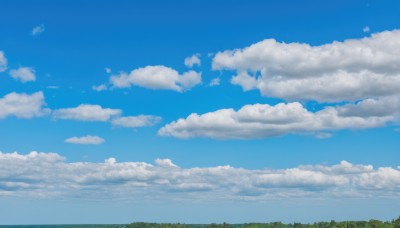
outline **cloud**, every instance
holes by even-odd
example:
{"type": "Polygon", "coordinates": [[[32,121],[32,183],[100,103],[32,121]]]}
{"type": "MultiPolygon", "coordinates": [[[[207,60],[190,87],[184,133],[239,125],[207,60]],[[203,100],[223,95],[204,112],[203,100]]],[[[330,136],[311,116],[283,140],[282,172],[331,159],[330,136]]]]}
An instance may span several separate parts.
{"type": "Polygon", "coordinates": [[[67,108],[59,109],[54,111],[53,114],[54,119],[67,119],[85,121],[109,121],[112,116],[116,116],[121,115],[122,111],[118,109],[102,108],[100,105],[82,104],[74,108],[67,108]]]}
{"type": "Polygon", "coordinates": [[[105,70],[107,74],[108,72],[108,74],[112,72],[112,70],[110,68],[106,67],[105,70]]]}
{"type": "Polygon", "coordinates": [[[7,60],[3,51],[0,51],[0,72],[4,72],[7,68],[7,60]]]}
{"type": "Polygon", "coordinates": [[[180,74],[175,70],[171,68],[159,65],[157,66],[148,66],[141,68],[136,69],[130,72],[130,74],[123,72],[117,75],[112,75],[110,78],[110,84],[115,88],[128,88],[134,85],[150,89],[157,89],[172,90],[180,92],[190,89],[201,82],[201,74],[194,71],[190,71],[180,74]]]}
{"type": "Polygon", "coordinates": [[[18,93],[13,92],[6,95],[0,99],[0,119],[5,118],[9,116],[14,116],[18,118],[30,118],[42,116],[47,114],[51,111],[47,108],[45,108],[46,104],[44,100],[44,96],[42,92],[37,92],[32,94],[18,93]]]}
{"type": "Polygon", "coordinates": [[[317,132],[313,134],[315,138],[320,139],[324,139],[331,138],[332,136],[332,134],[331,133],[323,132],[317,132]]]}
{"type": "Polygon", "coordinates": [[[35,81],[36,79],[35,75],[35,71],[33,68],[27,67],[19,67],[18,69],[14,69],[9,72],[11,77],[18,81],[20,81],[24,83],[26,82],[35,81]]]}
{"type": "Polygon", "coordinates": [[[283,98],[289,100],[314,100],[322,102],[353,101],[372,98],[400,95],[400,55],[397,55],[400,51],[400,29],[373,34],[369,37],[358,39],[351,39],[340,42],[336,41],[324,45],[314,46],[304,43],[290,43],[278,42],[273,39],[267,39],[242,49],[229,50],[217,53],[213,59],[212,65],[214,70],[233,70],[237,72],[230,81],[234,84],[242,86],[244,90],[258,89],[263,96],[283,98]]]}
{"type": "Polygon", "coordinates": [[[193,55],[185,58],[184,63],[187,67],[191,68],[195,65],[201,66],[199,65],[201,65],[200,54],[195,54],[193,55]]]}
{"type": "Polygon", "coordinates": [[[98,91],[98,92],[102,91],[107,90],[107,86],[104,84],[103,84],[96,86],[92,86],[92,90],[98,91]]]}
{"type": "Polygon", "coordinates": [[[369,33],[370,32],[370,28],[367,26],[366,25],[363,29],[364,34],[365,33],[369,33]]]}
{"type": "Polygon", "coordinates": [[[45,31],[45,28],[43,24],[39,25],[33,28],[32,31],[32,35],[35,36],[39,35],[45,31]]]}
{"type": "Polygon", "coordinates": [[[154,164],[142,162],[119,162],[114,158],[106,159],[103,163],[85,162],[78,162],[68,163],[65,158],[55,153],[40,153],[35,151],[25,155],[17,153],[0,153],[0,165],[2,169],[0,176],[0,195],[38,198],[36,197],[101,199],[108,198],[136,198],[151,197],[185,199],[227,199],[264,200],[280,198],[319,197],[347,197],[355,194],[361,197],[387,197],[398,198],[400,187],[400,168],[384,167],[375,168],[371,165],[354,164],[344,161],[331,166],[323,165],[303,165],[298,167],[282,169],[250,169],[236,168],[228,165],[202,168],[182,168],[175,164],[169,159],[157,159],[154,164]]]}
{"type": "Polygon", "coordinates": [[[140,115],[136,116],[118,117],[111,121],[114,126],[126,127],[133,128],[149,126],[152,126],[160,122],[161,121],[161,117],[149,115],[140,115]]]}
{"type": "Polygon", "coordinates": [[[66,143],[79,144],[89,144],[96,145],[104,143],[105,141],[104,139],[98,136],[86,135],[88,136],[76,137],[72,137],[65,140],[66,143]]]}
{"type": "Polygon", "coordinates": [[[398,122],[400,115],[400,97],[390,97],[376,100],[374,99],[369,99],[352,104],[347,104],[342,106],[328,107],[316,112],[311,112],[304,108],[303,105],[297,102],[287,103],[282,103],[272,106],[265,104],[246,105],[237,111],[230,109],[222,109],[200,115],[195,113],[190,114],[187,118],[177,120],[166,125],[159,130],[158,134],[162,136],[171,136],[181,138],[206,137],[220,139],[246,139],[270,137],[294,133],[313,133],[321,131],[327,131],[347,129],[360,129],[380,127],[392,122],[398,122]]]}
{"type": "Polygon", "coordinates": [[[220,78],[214,78],[210,81],[209,86],[211,86],[211,87],[220,85],[220,78]]]}

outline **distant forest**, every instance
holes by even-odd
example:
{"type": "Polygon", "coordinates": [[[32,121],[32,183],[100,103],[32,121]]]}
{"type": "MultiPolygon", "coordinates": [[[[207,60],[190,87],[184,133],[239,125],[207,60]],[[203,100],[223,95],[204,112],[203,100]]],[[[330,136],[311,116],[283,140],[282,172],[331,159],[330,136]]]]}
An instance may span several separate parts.
{"type": "Polygon", "coordinates": [[[307,224],[295,223],[285,224],[281,222],[261,223],[230,224],[226,223],[218,224],[186,224],[174,223],[176,224],[168,223],[151,223],[137,222],[129,224],[101,225],[55,225],[0,225],[0,228],[400,228],[400,217],[391,221],[385,221],[385,222],[377,220],[361,221],[346,221],[338,222],[334,221],[326,222],[316,222],[311,224],[307,224]]]}
{"type": "Polygon", "coordinates": [[[348,221],[338,222],[334,221],[326,222],[318,222],[311,224],[305,224],[297,223],[285,224],[280,222],[264,223],[258,223],[236,224],[226,224],[228,223],[218,224],[197,225],[189,224],[170,224],[148,223],[144,223],[138,222],[130,224],[125,227],[130,228],[225,228],[223,227],[232,228],[400,228],[400,217],[394,220],[383,222],[378,220],[362,221],[348,221]]]}

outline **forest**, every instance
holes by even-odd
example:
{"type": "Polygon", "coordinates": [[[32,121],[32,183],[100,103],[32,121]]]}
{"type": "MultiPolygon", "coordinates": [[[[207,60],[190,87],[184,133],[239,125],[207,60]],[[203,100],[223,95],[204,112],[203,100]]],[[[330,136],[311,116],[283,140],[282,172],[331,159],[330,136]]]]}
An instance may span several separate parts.
{"type": "Polygon", "coordinates": [[[326,222],[316,222],[311,224],[307,224],[295,223],[285,224],[281,222],[261,223],[232,224],[225,223],[219,224],[206,224],[202,225],[186,224],[150,223],[146,223],[138,222],[130,224],[125,227],[130,228],[400,228],[400,217],[391,221],[382,221],[373,219],[368,221],[344,221],[338,222],[334,221],[326,222]]]}

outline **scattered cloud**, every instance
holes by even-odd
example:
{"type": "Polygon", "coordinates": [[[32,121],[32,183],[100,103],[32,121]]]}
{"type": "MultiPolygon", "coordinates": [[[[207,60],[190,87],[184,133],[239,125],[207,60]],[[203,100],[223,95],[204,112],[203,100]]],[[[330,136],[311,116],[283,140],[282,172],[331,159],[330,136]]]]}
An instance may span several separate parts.
{"type": "Polygon", "coordinates": [[[333,135],[331,133],[323,132],[316,132],[314,135],[315,138],[320,139],[324,139],[331,138],[333,135]]]}
{"type": "Polygon", "coordinates": [[[19,67],[18,69],[14,69],[9,72],[11,77],[18,81],[20,81],[24,83],[27,82],[34,81],[36,80],[35,71],[33,68],[29,67],[19,67]]]}
{"type": "Polygon", "coordinates": [[[149,126],[153,126],[161,121],[161,117],[157,116],[147,115],[137,115],[139,116],[135,116],[119,117],[115,118],[111,121],[114,126],[124,127],[133,128],[149,126]]]}
{"type": "Polygon", "coordinates": [[[45,31],[45,28],[43,24],[39,25],[33,28],[32,31],[32,35],[35,36],[39,35],[45,31]]]}
{"type": "Polygon", "coordinates": [[[110,73],[113,71],[109,68],[107,66],[105,69],[105,72],[109,74],[110,73]]]}
{"type": "Polygon", "coordinates": [[[201,74],[194,71],[190,71],[180,74],[175,70],[171,68],[159,65],[157,66],[148,66],[141,68],[136,69],[132,71],[128,74],[123,72],[117,75],[112,75],[110,78],[110,84],[115,88],[128,88],[134,85],[150,89],[159,89],[172,90],[180,92],[191,89],[193,87],[201,83],[201,74]]]}
{"type": "Polygon", "coordinates": [[[344,197],[357,195],[361,197],[389,197],[398,198],[400,190],[400,168],[384,167],[375,168],[371,165],[354,164],[344,161],[331,166],[323,165],[305,165],[293,168],[279,169],[250,169],[236,168],[228,165],[202,168],[182,168],[173,163],[170,159],[157,159],[154,164],[139,162],[119,162],[114,158],[105,159],[104,163],[86,162],[79,162],[67,163],[65,158],[55,153],[40,153],[35,151],[25,155],[17,153],[0,153],[0,164],[2,171],[0,178],[0,195],[11,195],[29,197],[55,197],[61,198],[65,197],[98,198],[137,198],[158,196],[171,198],[175,196],[178,200],[187,199],[191,200],[197,198],[222,199],[267,200],[273,198],[291,198],[323,196],[328,197],[344,197]]]}
{"type": "Polygon", "coordinates": [[[158,134],[162,136],[171,136],[180,138],[205,137],[220,139],[246,139],[270,137],[294,133],[312,133],[322,131],[328,131],[346,129],[360,129],[380,127],[392,122],[398,122],[400,115],[400,97],[389,97],[391,98],[373,99],[368,99],[355,103],[347,104],[342,106],[328,107],[316,112],[311,112],[304,108],[303,105],[297,102],[287,103],[280,103],[274,106],[263,104],[246,105],[237,111],[230,109],[222,109],[200,115],[196,113],[192,113],[186,118],[171,122],[160,129],[158,134]]]}
{"type": "Polygon", "coordinates": [[[59,89],[59,86],[46,86],[47,89],[59,89]]]}
{"type": "Polygon", "coordinates": [[[119,109],[102,108],[100,105],[82,104],[74,108],[67,108],[59,109],[54,111],[53,114],[54,119],[65,119],[85,121],[109,121],[111,117],[120,115],[123,112],[119,109]]]}
{"type": "Polygon", "coordinates": [[[3,51],[0,51],[0,72],[4,72],[7,68],[7,60],[3,51]]]}
{"type": "Polygon", "coordinates": [[[18,93],[13,92],[6,95],[0,99],[0,119],[5,118],[9,116],[14,116],[18,118],[30,118],[42,116],[48,114],[50,111],[50,109],[46,108],[46,104],[44,98],[43,92],[37,92],[32,94],[18,93]]]}
{"type": "Polygon", "coordinates": [[[201,65],[200,54],[195,54],[193,55],[185,58],[184,63],[187,67],[191,68],[195,65],[201,66],[199,65],[201,65]]]}
{"type": "Polygon", "coordinates": [[[370,28],[367,26],[366,25],[363,29],[364,34],[365,33],[369,33],[370,32],[370,28]]]}
{"type": "Polygon", "coordinates": [[[107,90],[107,85],[103,84],[96,86],[92,86],[92,90],[98,91],[98,92],[102,91],[107,90]]]}
{"type": "Polygon", "coordinates": [[[265,96],[282,98],[288,100],[315,100],[321,102],[354,101],[373,97],[400,96],[400,54],[400,43],[396,41],[400,39],[400,29],[373,34],[367,38],[346,40],[342,42],[335,41],[321,46],[313,46],[303,43],[288,43],[278,42],[273,39],[267,39],[242,49],[229,50],[217,53],[213,59],[212,65],[214,70],[235,70],[237,74],[232,77],[231,83],[242,86],[244,90],[258,89],[265,96]]]}
{"type": "Polygon", "coordinates": [[[66,143],[79,144],[89,144],[96,145],[104,143],[105,141],[104,139],[98,136],[86,135],[88,136],[76,137],[72,137],[65,140],[66,143]]]}
{"type": "Polygon", "coordinates": [[[220,78],[214,78],[210,81],[209,86],[211,87],[220,85],[220,78]]]}

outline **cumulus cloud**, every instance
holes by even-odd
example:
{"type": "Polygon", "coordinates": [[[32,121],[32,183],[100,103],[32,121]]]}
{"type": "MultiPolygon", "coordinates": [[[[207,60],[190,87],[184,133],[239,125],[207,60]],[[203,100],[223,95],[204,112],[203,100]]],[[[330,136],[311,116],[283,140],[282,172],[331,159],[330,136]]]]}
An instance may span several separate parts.
{"type": "Polygon", "coordinates": [[[159,130],[158,134],[164,136],[172,136],[180,138],[203,137],[222,139],[244,139],[259,138],[283,135],[291,133],[313,133],[321,131],[327,131],[346,129],[359,129],[381,127],[391,122],[398,122],[400,115],[400,97],[389,97],[376,100],[374,99],[369,99],[352,104],[347,104],[342,106],[328,107],[316,112],[310,112],[301,104],[297,102],[287,103],[282,103],[272,106],[265,104],[246,105],[237,111],[230,109],[223,109],[203,114],[192,113],[186,118],[179,119],[166,125],[159,130]]]}
{"type": "Polygon", "coordinates": [[[65,140],[66,143],[79,144],[91,144],[96,145],[104,143],[105,141],[104,139],[98,136],[86,135],[88,136],[76,137],[72,137],[65,140]]]}
{"type": "Polygon", "coordinates": [[[82,104],[74,108],[67,108],[59,109],[54,111],[53,114],[54,119],[67,119],[85,121],[106,121],[110,120],[111,117],[121,115],[122,111],[118,109],[103,108],[99,105],[86,104],[82,104]]]}
{"type": "Polygon", "coordinates": [[[24,83],[27,82],[34,81],[36,80],[35,71],[33,68],[29,67],[20,67],[17,69],[10,70],[10,76],[16,80],[20,81],[24,83]]]}
{"type": "Polygon", "coordinates": [[[0,99],[0,119],[5,118],[9,116],[14,116],[18,118],[31,118],[35,117],[42,116],[49,113],[50,111],[46,106],[43,93],[41,92],[37,92],[32,94],[18,93],[13,92],[6,95],[0,99]]]}
{"type": "Polygon", "coordinates": [[[184,63],[187,67],[191,68],[195,65],[201,66],[199,65],[201,65],[200,54],[195,54],[193,55],[185,58],[184,63]]]}
{"type": "Polygon", "coordinates": [[[35,36],[39,35],[45,31],[45,28],[43,24],[36,26],[32,29],[32,35],[35,36]]]}
{"type": "Polygon", "coordinates": [[[351,39],[340,42],[336,41],[320,46],[313,46],[303,43],[290,43],[278,42],[273,39],[267,39],[242,49],[229,50],[217,53],[213,59],[213,70],[233,70],[237,72],[231,79],[232,83],[242,86],[244,90],[259,89],[262,95],[290,100],[314,100],[322,102],[353,101],[364,99],[400,95],[400,55],[399,30],[394,30],[373,34],[369,37],[358,39],[351,39]]]}
{"type": "Polygon", "coordinates": [[[33,197],[69,197],[100,198],[109,197],[136,198],[150,196],[166,197],[171,198],[175,192],[179,192],[179,200],[186,198],[191,199],[205,197],[209,199],[238,199],[261,200],[275,198],[329,196],[338,197],[356,193],[360,196],[367,197],[399,197],[400,183],[400,169],[390,167],[380,167],[376,169],[371,165],[365,165],[353,164],[346,161],[331,166],[323,165],[309,165],[283,169],[259,169],[253,170],[233,167],[228,165],[202,168],[182,168],[173,163],[170,159],[157,159],[154,164],[139,162],[119,162],[114,158],[107,159],[102,163],[80,162],[67,163],[63,157],[55,153],[40,153],[35,151],[25,155],[17,153],[0,153],[0,165],[2,169],[0,173],[0,195],[11,195],[33,197]]]}
{"type": "Polygon", "coordinates": [[[201,83],[201,74],[194,71],[190,71],[180,74],[175,70],[171,68],[160,65],[156,66],[148,66],[140,68],[134,70],[129,73],[123,72],[117,75],[112,75],[110,78],[110,84],[115,88],[128,88],[132,86],[138,86],[150,89],[157,89],[172,90],[180,92],[191,89],[193,87],[201,83]]]}
{"type": "Polygon", "coordinates": [[[133,128],[149,126],[153,126],[161,121],[161,117],[157,116],[147,115],[137,115],[139,116],[134,116],[118,117],[114,119],[111,121],[114,126],[124,127],[133,128]]]}
{"type": "Polygon", "coordinates": [[[0,51],[0,72],[4,72],[7,68],[7,60],[3,51],[0,51]]]}

